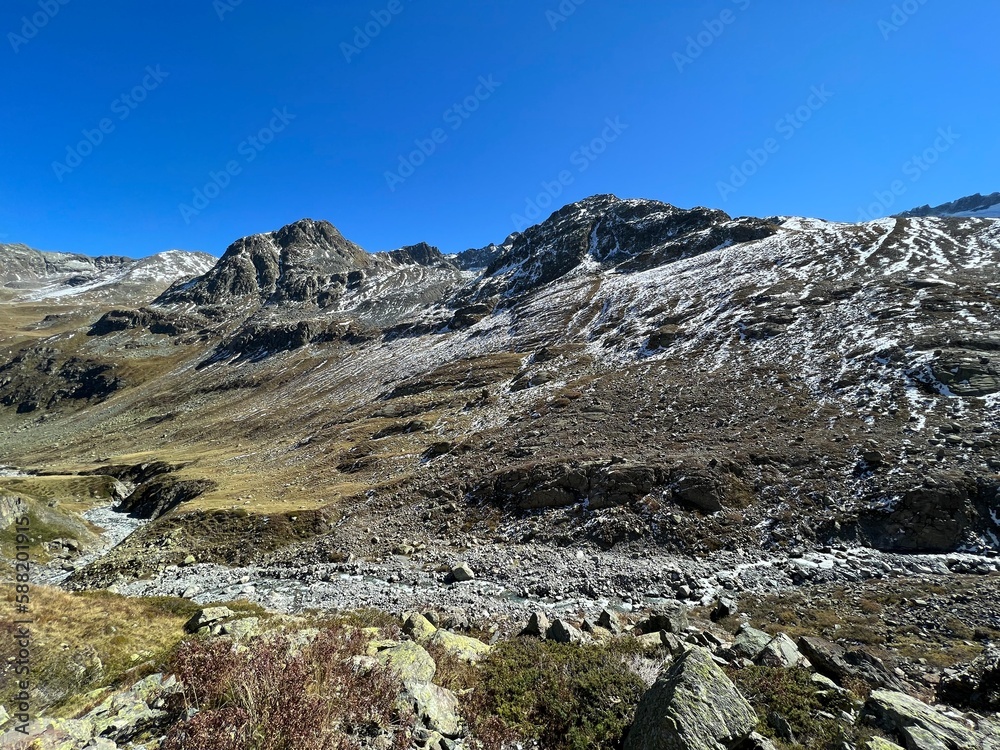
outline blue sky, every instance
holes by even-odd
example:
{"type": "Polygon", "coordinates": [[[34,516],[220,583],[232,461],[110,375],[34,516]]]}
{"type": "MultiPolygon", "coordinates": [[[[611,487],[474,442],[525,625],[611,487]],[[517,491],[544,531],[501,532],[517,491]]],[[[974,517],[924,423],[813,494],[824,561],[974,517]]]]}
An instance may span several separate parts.
{"type": "Polygon", "coordinates": [[[721,208],[734,215],[800,214],[847,221],[999,189],[1000,141],[997,137],[1000,6],[993,0],[905,0],[699,0],[680,3],[594,0],[337,0],[177,0],[139,4],[124,0],[7,0],[0,15],[0,82],[4,98],[0,150],[0,242],[23,242],[42,249],[143,255],[174,247],[220,253],[239,236],[274,229],[303,217],[330,219],[347,236],[373,252],[425,240],[449,252],[487,244],[564,204],[598,192],[721,208]]]}

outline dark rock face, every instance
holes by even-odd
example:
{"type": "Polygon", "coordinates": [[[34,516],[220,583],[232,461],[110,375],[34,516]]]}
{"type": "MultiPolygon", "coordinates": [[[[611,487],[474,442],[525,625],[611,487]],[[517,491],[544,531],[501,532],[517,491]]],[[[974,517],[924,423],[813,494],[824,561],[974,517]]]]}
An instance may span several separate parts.
{"type": "Polygon", "coordinates": [[[880,660],[864,651],[858,649],[846,650],[840,646],[820,637],[801,637],[797,644],[800,651],[819,672],[841,684],[848,678],[860,679],[872,685],[893,690],[904,690],[904,685],[880,660]]]}
{"type": "Polygon", "coordinates": [[[198,321],[189,317],[162,310],[147,309],[136,310],[114,310],[107,313],[89,329],[87,336],[105,336],[112,333],[143,328],[154,334],[173,336],[179,336],[199,328],[198,321]]]}
{"type": "Polygon", "coordinates": [[[638,200],[621,200],[611,195],[599,195],[562,208],[544,222],[510,238],[486,269],[479,289],[473,294],[476,300],[494,296],[516,297],[564,276],[588,260],[609,267],[621,265],[624,270],[639,270],[694,256],[722,245],[762,238],[773,233],[775,228],[758,220],[733,222],[723,211],[700,208],[682,210],[661,202],[638,200]]]}
{"type": "Polygon", "coordinates": [[[860,520],[861,527],[874,546],[887,551],[939,553],[953,551],[963,542],[970,531],[992,528],[991,514],[995,511],[997,485],[995,481],[978,483],[968,477],[939,477],[923,485],[903,490],[888,508],[867,511],[860,520]]]}
{"type": "Polygon", "coordinates": [[[124,381],[116,375],[114,366],[102,362],[74,357],[60,361],[59,351],[44,348],[25,352],[0,368],[0,405],[15,406],[18,413],[26,414],[41,408],[51,409],[64,402],[98,402],[108,397],[124,386],[124,381]]]}
{"type": "Polygon", "coordinates": [[[118,510],[137,518],[154,520],[167,513],[183,503],[194,499],[216,487],[215,483],[209,480],[183,480],[169,476],[159,476],[143,484],[120,504],[118,510]]]}
{"type": "Polygon", "coordinates": [[[207,274],[191,283],[167,292],[157,300],[157,304],[218,304],[240,299],[250,299],[262,304],[266,301],[308,301],[323,306],[332,300],[336,290],[359,284],[364,277],[364,271],[372,265],[371,257],[356,245],[346,240],[335,227],[327,222],[304,220],[287,226],[274,233],[243,238],[229,247],[215,267],[207,274]]]}
{"type": "Polygon", "coordinates": [[[1000,206],[1000,191],[986,196],[977,193],[961,199],[934,207],[927,205],[913,209],[898,215],[902,218],[927,217],[934,216],[950,216],[963,213],[977,212],[996,206],[1000,206]]]}

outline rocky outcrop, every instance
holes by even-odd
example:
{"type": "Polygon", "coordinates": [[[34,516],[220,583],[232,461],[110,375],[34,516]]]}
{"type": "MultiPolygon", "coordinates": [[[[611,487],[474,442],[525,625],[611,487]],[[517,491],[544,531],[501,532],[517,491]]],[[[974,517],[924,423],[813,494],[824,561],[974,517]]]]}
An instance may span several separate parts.
{"type": "Polygon", "coordinates": [[[216,483],[210,480],[184,480],[170,476],[159,476],[140,486],[118,506],[118,510],[137,518],[153,520],[169,512],[181,504],[192,500],[216,487],[216,483]]]}
{"type": "Polygon", "coordinates": [[[864,717],[874,725],[897,736],[907,748],[914,750],[995,750],[1000,747],[1000,735],[995,734],[986,724],[982,726],[991,736],[945,716],[933,708],[903,693],[880,690],[875,690],[865,705],[864,717]]]}
{"type": "Polygon", "coordinates": [[[716,663],[709,651],[696,647],[688,651],[667,671],[661,674],[654,685],[643,697],[638,707],[635,720],[625,743],[625,750],[733,750],[746,741],[757,725],[758,718],[754,710],[716,663]]]}

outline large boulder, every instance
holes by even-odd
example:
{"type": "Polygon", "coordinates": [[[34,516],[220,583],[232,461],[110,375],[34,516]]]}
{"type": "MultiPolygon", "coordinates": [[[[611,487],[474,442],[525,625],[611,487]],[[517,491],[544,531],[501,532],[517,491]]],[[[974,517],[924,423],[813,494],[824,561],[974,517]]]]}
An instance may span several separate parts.
{"type": "Polygon", "coordinates": [[[772,636],[766,632],[752,627],[744,622],[737,631],[731,650],[734,656],[755,660],[772,640],[772,636]]]}
{"type": "Polygon", "coordinates": [[[733,750],[748,740],[758,723],[758,718],[753,708],[739,692],[707,650],[695,646],[683,655],[669,670],[661,674],[654,685],[641,699],[633,725],[624,746],[626,750],[733,750]]]}
{"type": "Polygon", "coordinates": [[[447,737],[458,737],[462,731],[462,722],[460,716],[460,708],[458,699],[452,691],[430,683],[414,683],[407,687],[406,693],[412,701],[416,712],[425,726],[429,729],[447,737]]]}
{"type": "Polygon", "coordinates": [[[459,659],[471,663],[475,662],[487,655],[492,648],[478,639],[460,635],[444,629],[437,629],[429,641],[430,644],[437,646],[459,659]]]}
{"type": "Polygon", "coordinates": [[[811,667],[810,661],[801,653],[792,639],[786,633],[779,633],[771,639],[756,659],[760,665],[778,668],[811,667]]]}
{"type": "Polygon", "coordinates": [[[399,643],[386,642],[382,643],[376,642],[375,647],[377,651],[375,655],[379,662],[387,666],[398,675],[405,685],[424,684],[431,682],[436,671],[436,664],[428,652],[421,646],[413,642],[408,641],[399,643]]]}
{"type": "Polygon", "coordinates": [[[638,626],[643,634],[665,631],[669,633],[683,633],[689,625],[688,607],[680,602],[664,602],[656,607],[645,620],[641,622],[638,626]]]}
{"type": "Polygon", "coordinates": [[[847,678],[859,679],[877,687],[899,690],[903,690],[903,683],[880,659],[859,649],[846,650],[839,645],[819,637],[809,637],[803,636],[798,639],[798,648],[810,661],[815,669],[842,685],[847,678]]]}
{"type": "Polygon", "coordinates": [[[993,744],[991,739],[960,723],[945,716],[933,708],[903,693],[881,690],[875,690],[865,705],[864,714],[866,720],[878,727],[897,736],[909,750],[998,750],[1000,745],[993,744]]]}

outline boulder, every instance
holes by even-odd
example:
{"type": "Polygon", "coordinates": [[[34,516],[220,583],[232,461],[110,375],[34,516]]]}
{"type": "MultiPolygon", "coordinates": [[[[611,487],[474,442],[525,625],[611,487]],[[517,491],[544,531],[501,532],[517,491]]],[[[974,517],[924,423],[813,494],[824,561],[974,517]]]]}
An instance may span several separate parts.
{"type": "Polygon", "coordinates": [[[257,617],[250,617],[226,622],[221,626],[221,634],[230,636],[236,640],[244,640],[252,637],[260,633],[260,619],[257,617]]]}
{"type": "Polygon", "coordinates": [[[678,602],[664,602],[656,607],[645,620],[640,623],[638,627],[643,634],[657,632],[665,630],[670,633],[683,633],[689,625],[688,607],[678,602]]]}
{"type": "Polygon", "coordinates": [[[452,581],[459,583],[471,581],[475,579],[475,573],[468,565],[463,563],[454,567],[450,572],[450,577],[452,581]]]}
{"type": "Polygon", "coordinates": [[[210,628],[224,620],[234,617],[235,613],[227,607],[220,606],[204,608],[191,617],[185,625],[185,629],[191,633],[196,633],[203,628],[210,628]]]}
{"type": "Polygon", "coordinates": [[[492,647],[477,639],[460,635],[444,629],[438,629],[429,640],[430,644],[437,646],[463,661],[474,663],[488,654],[492,647]]]}
{"type": "Polygon", "coordinates": [[[811,665],[808,659],[801,653],[792,639],[786,633],[780,633],[771,639],[755,660],[760,665],[778,668],[791,668],[798,667],[809,668],[811,665]]]}
{"type": "Polygon", "coordinates": [[[838,645],[820,637],[802,637],[798,638],[799,651],[808,658],[815,669],[841,684],[848,678],[860,679],[877,687],[900,690],[904,687],[902,681],[876,657],[858,649],[846,650],[838,645]]]}
{"type": "Polygon", "coordinates": [[[550,623],[546,614],[541,611],[534,611],[531,615],[525,628],[522,634],[541,637],[545,637],[550,626],[550,623]]]}
{"type": "Polygon", "coordinates": [[[583,639],[583,634],[579,629],[567,621],[560,619],[556,619],[551,624],[546,634],[547,639],[561,643],[580,643],[583,639]]]}
{"type": "Polygon", "coordinates": [[[638,707],[635,720],[624,745],[625,750],[733,750],[747,741],[757,725],[758,718],[753,708],[738,691],[707,650],[695,647],[684,654],[672,667],[661,674],[654,685],[642,698],[638,707]]]}
{"type": "Polygon", "coordinates": [[[903,693],[876,689],[865,704],[863,717],[872,724],[899,737],[909,750],[982,750],[987,747],[985,737],[964,725],[943,715],[933,708],[903,693]]]}
{"type": "Polygon", "coordinates": [[[418,613],[411,613],[404,622],[403,627],[403,632],[419,643],[424,643],[430,640],[438,630],[425,616],[418,613]]]}
{"type": "Polygon", "coordinates": [[[772,637],[769,633],[754,628],[747,624],[743,624],[737,631],[736,636],[730,650],[734,656],[751,660],[755,660],[771,641],[772,637]]]}
{"type": "Polygon", "coordinates": [[[431,656],[423,647],[416,643],[407,641],[400,643],[394,643],[387,647],[379,649],[375,655],[379,662],[393,670],[408,687],[417,684],[430,683],[436,671],[436,664],[431,656]]]}
{"type": "Polygon", "coordinates": [[[597,625],[616,635],[623,633],[624,628],[621,617],[615,612],[611,610],[603,609],[598,618],[597,625]]]}
{"type": "Polygon", "coordinates": [[[937,693],[939,700],[948,704],[983,712],[1000,712],[1000,645],[991,645],[976,660],[960,669],[955,673],[947,675],[939,683],[937,693]]]}
{"type": "Polygon", "coordinates": [[[446,737],[458,737],[462,731],[459,701],[452,691],[430,683],[410,684],[406,692],[413,702],[417,715],[428,729],[437,732],[446,737]]]}

